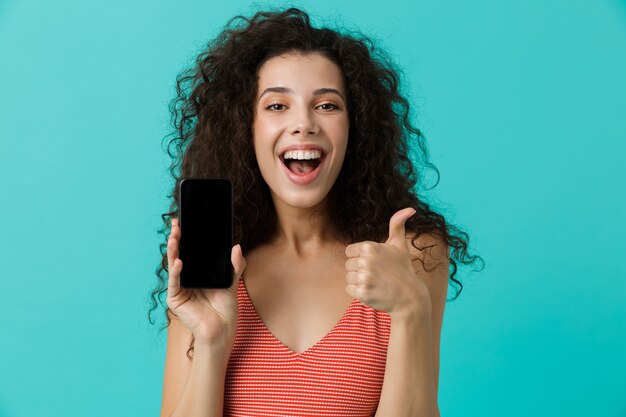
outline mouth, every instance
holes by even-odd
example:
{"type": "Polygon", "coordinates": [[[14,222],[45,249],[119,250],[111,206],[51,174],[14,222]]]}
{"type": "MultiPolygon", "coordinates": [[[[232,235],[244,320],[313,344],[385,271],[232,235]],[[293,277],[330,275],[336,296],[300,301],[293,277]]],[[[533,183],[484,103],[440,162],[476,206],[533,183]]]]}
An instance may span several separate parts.
{"type": "Polygon", "coordinates": [[[321,165],[326,155],[323,151],[321,157],[316,159],[303,160],[299,160],[291,159],[285,160],[284,155],[279,156],[279,158],[285,167],[289,169],[292,172],[297,175],[303,175],[311,171],[316,169],[320,165],[321,165]]]}
{"type": "Polygon", "coordinates": [[[292,159],[285,160],[282,154],[279,157],[284,168],[284,172],[291,181],[299,185],[304,185],[312,182],[318,178],[326,158],[326,153],[322,152],[320,159],[300,160],[290,160],[292,159]]]}

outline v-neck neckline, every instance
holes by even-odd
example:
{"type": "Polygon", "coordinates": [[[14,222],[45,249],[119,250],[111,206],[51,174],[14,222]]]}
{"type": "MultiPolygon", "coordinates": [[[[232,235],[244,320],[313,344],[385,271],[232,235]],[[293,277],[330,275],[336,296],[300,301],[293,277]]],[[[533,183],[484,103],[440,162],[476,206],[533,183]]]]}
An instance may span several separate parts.
{"type": "Polygon", "coordinates": [[[245,297],[252,308],[252,310],[254,317],[263,327],[263,331],[270,335],[273,341],[277,344],[290,355],[296,357],[300,357],[308,354],[312,351],[317,349],[321,345],[323,345],[328,338],[337,331],[337,330],[344,323],[353,307],[358,302],[358,298],[354,298],[338,322],[334,325],[330,331],[326,333],[323,337],[302,352],[295,352],[276,337],[273,332],[269,330],[269,329],[260,317],[249,295],[247,287],[245,283],[243,273],[240,278],[244,291],[245,297]]]}

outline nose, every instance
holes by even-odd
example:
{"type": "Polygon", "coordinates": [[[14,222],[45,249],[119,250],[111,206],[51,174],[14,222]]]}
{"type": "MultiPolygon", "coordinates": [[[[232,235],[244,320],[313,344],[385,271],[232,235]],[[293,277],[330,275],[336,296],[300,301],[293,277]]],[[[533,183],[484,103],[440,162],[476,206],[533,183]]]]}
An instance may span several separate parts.
{"type": "Polygon", "coordinates": [[[319,127],[315,117],[311,110],[307,108],[305,108],[293,113],[294,114],[293,125],[291,129],[291,133],[294,134],[300,133],[303,136],[314,135],[319,132],[319,127]]]}

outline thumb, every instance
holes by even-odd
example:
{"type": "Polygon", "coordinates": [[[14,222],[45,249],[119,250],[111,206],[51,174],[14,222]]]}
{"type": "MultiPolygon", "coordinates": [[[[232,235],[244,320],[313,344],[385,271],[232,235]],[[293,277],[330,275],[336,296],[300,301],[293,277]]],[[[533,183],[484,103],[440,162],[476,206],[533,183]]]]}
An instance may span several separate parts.
{"type": "Polygon", "coordinates": [[[408,207],[398,211],[391,217],[389,225],[389,237],[385,244],[389,244],[404,250],[408,250],[406,241],[405,222],[416,213],[416,210],[410,207],[408,207]]]}
{"type": "Polygon", "coordinates": [[[232,248],[231,253],[231,261],[233,266],[234,272],[233,286],[230,288],[234,288],[235,292],[237,290],[240,278],[244,271],[246,266],[246,262],[243,256],[242,249],[239,243],[232,248]]]}

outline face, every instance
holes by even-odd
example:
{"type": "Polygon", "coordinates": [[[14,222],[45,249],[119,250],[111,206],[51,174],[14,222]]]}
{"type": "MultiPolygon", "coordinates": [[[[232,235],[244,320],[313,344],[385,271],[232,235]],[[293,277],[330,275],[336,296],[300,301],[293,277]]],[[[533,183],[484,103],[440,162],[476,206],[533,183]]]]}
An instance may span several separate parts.
{"type": "Polygon", "coordinates": [[[316,206],[322,202],[332,187],[340,172],[344,159],[348,141],[349,123],[345,89],[340,68],[321,54],[314,53],[305,55],[291,54],[271,58],[260,67],[258,77],[258,89],[255,104],[255,113],[253,125],[253,140],[256,157],[263,177],[270,188],[275,199],[279,199],[290,206],[303,208],[316,206]],[[303,184],[294,183],[285,171],[285,167],[281,159],[281,151],[287,147],[302,144],[321,146],[324,152],[317,177],[313,181],[303,184]],[[283,91],[271,91],[275,87],[281,87],[283,91]]]}

